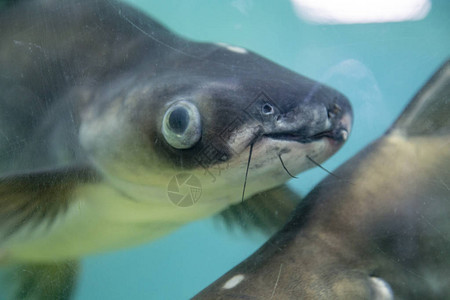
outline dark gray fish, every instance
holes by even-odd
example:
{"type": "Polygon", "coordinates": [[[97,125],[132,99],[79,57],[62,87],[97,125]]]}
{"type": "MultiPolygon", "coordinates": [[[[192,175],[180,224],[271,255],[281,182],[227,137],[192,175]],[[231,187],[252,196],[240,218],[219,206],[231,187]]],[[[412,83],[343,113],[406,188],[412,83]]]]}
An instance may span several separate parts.
{"type": "Polygon", "coordinates": [[[293,217],[285,226],[255,253],[197,295],[194,299],[394,299],[438,299],[448,299],[450,295],[450,95],[450,61],[448,61],[430,80],[414,98],[389,131],[339,168],[319,184],[298,206],[293,217]]]}
{"type": "MultiPolygon", "coordinates": [[[[290,178],[280,161],[280,156],[291,173],[296,174],[313,166],[307,155],[321,162],[338,150],[349,134],[352,118],[351,108],[346,98],[335,90],[288,70],[244,49],[225,45],[189,41],[174,34],[141,12],[115,1],[97,0],[26,0],[2,2],[0,16],[0,263],[37,264],[19,270],[32,270],[36,277],[21,276],[20,294],[42,299],[57,292],[45,293],[45,282],[52,272],[77,263],[70,262],[83,255],[135,245],[160,237],[190,221],[215,214],[235,203],[241,202],[244,178],[247,170],[245,198],[278,186],[290,178]],[[43,286],[40,296],[33,292],[39,285],[43,286]]],[[[68,270],[67,278],[72,278],[73,270],[68,270]]]]}

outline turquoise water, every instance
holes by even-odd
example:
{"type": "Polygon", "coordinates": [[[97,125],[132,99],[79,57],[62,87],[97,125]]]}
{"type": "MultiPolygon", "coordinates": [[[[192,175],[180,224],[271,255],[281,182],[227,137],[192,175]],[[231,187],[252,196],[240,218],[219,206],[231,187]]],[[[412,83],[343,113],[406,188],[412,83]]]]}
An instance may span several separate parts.
{"type": "MultiPolygon", "coordinates": [[[[385,131],[414,94],[444,60],[450,56],[450,1],[432,1],[432,10],[423,21],[364,25],[314,25],[306,24],[296,16],[289,1],[249,0],[220,1],[216,0],[166,1],[134,1],[130,2],[143,9],[175,31],[187,37],[201,41],[223,42],[248,48],[278,63],[306,76],[325,82],[346,94],[352,102],[355,116],[354,129],[348,142],[341,151],[323,165],[330,170],[335,168],[385,131]]],[[[171,235],[150,244],[128,250],[90,257],[84,260],[83,271],[76,299],[188,299],[249,255],[264,242],[265,237],[259,235],[249,236],[239,232],[231,233],[226,231],[216,219],[207,219],[188,225],[171,235]]],[[[302,194],[306,194],[326,174],[320,170],[313,170],[288,183],[302,194]]]]}

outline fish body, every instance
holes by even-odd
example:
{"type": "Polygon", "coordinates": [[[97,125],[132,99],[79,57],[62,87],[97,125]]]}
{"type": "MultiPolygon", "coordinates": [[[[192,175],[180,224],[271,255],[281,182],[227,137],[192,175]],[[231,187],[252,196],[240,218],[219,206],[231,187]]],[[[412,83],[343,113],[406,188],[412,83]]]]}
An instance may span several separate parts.
{"type": "Polygon", "coordinates": [[[450,122],[448,116],[450,112],[450,61],[447,61],[412,100],[403,113],[385,135],[369,145],[317,185],[298,206],[292,219],[264,245],[251,256],[197,295],[194,299],[414,299],[446,299],[450,294],[450,189],[450,122]]]}
{"type": "MultiPolygon", "coordinates": [[[[258,193],[283,184],[289,177],[280,160],[295,174],[314,166],[306,156],[321,162],[337,151],[346,139],[351,129],[352,113],[348,99],[335,90],[291,71],[243,48],[185,40],[134,8],[116,1],[96,0],[31,0],[4,2],[0,12],[0,172],[0,263],[5,264],[31,264],[42,271],[36,277],[64,269],[59,263],[72,266],[61,285],[73,279],[73,261],[84,255],[122,248],[153,240],[191,221],[215,214],[258,193]]],[[[24,290],[32,294],[29,284],[24,290]]]]}

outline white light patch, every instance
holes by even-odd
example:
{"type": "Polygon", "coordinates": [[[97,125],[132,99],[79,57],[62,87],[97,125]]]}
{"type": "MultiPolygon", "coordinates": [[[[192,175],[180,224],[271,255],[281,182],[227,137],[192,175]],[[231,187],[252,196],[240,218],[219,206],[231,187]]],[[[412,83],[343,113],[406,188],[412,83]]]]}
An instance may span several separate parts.
{"type": "Polygon", "coordinates": [[[241,47],[236,46],[232,46],[225,43],[218,43],[216,44],[225,48],[230,51],[241,54],[245,54],[249,52],[245,49],[241,47]]]}
{"type": "Polygon", "coordinates": [[[233,276],[231,279],[230,279],[224,284],[223,289],[231,289],[235,287],[240,283],[241,283],[245,276],[241,274],[233,276]]]}
{"type": "Polygon", "coordinates": [[[234,0],[231,2],[231,6],[232,6],[238,10],[241,14],[248,15],[249,10],[252,8],[253,4],[253,0],[234,0]]]}
{"type": "Polygon", "coordinates": [[[375,23],[411,21],[425,19],[431,8],[431,0],[291,0],[291,1],[298,16],[306,21],[314,23],[329,24],[375,23]]]}

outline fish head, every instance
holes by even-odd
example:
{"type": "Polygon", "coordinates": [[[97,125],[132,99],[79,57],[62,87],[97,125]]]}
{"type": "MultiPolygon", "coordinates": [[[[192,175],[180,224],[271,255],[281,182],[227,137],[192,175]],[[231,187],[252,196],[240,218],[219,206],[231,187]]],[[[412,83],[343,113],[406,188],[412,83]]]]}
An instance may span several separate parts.
{"type": "Polygon", "coordinates": [[[129,75],[127,79],[121,78],[106,92],[109,100],[86,113],[80,132],[82,144],[95,164],[108,176],[142,186],[147,186],[166,191],[168,183],[178,174],[191,174],[198,178],[205,193],[215,194],[208,199],[226,199],[225,202],[237,202],[241,200],[242,186],[248,172],[247,196],[281,184],[289,179],[290,174],[296,174],[314,166],[310,158],[319,164],[336,152],[348,138],[353,118],[351,106],[346,97],[330,87],[295,73],[247,50],[238,52],[216,45],[193,58],[183,56],[177,64],[145,73],[155,65],[142,67],[141,73],[129,75]]]}

